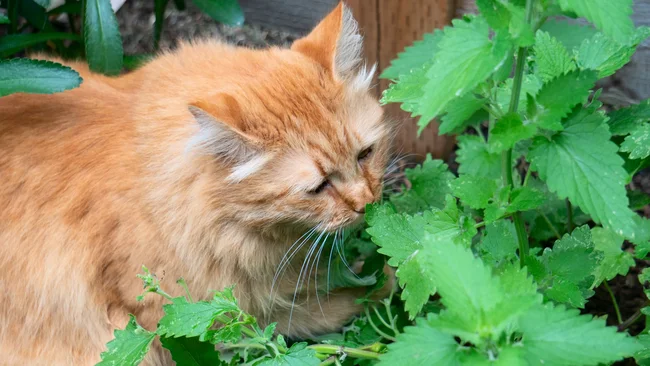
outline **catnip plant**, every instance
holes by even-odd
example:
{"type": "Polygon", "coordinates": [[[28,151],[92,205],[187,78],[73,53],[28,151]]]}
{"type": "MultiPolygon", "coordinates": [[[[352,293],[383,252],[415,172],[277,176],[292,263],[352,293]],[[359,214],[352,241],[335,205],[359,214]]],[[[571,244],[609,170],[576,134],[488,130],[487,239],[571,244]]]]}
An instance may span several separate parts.
{"type": "MultiPolygon", "coordinates": [[[[650,253],[650,221],[635,212],[650,202],[644,193],[627,189],[633,175],[650,165],[650,106],[648,101],[613,111],[605,110],[596,83],[625,65],[650,31],[646,27],[635,28],[630,18],[633,0],[476,0],[480,14],[454,20],[451,26],[426,35],[398,56],[381,76],[394,81],[383,94],[382,103],[400,103],[402,108],[418,117],[421,129],[438,117],[442,134],[457,134],[457,175],[443,161],[427,158],[422,165],[405,171],[411,188],[387,195],[385,200],[366,209],[367,227],[346,239],[347,254],[365,258],[362,274],[371,275],[386,262],[396,269],[398,287],[389,298],[377,303],[362,298],[366,311],[340,333],[290,345],[272,326],[261,329],[254,318],[240,310],[230,288],[218,293],[209,301],[194,302],[190,294],[174,299],[161,290],[159,282],[148,272],[143,277],[146,290],[166,297],[170,300],[155,332],[142,329],[133,317],[125,330],[118,330],[102,357],[101,365],[134,365],[140,362],[157,335],[179,365],[542,365],[602,365],[633,357],[638,364],[650,364],[649,326],[632,338],[628,328],[650,311],[650,307],[642,307],[630,318],[624,320],[608,281],[626,274],[650,253]],[[606,319],[588,314],[584,308],[599,286],[610,293],[618,327],[606,326],[606,319]],[[592,26],[559,17],[585,18],[592,26]]],[[[642,285],[650,282],[650,270],[638,268],[642,285]]],[[[371,292],[387,280],[379,275],[367,291],[371,292]]]]}

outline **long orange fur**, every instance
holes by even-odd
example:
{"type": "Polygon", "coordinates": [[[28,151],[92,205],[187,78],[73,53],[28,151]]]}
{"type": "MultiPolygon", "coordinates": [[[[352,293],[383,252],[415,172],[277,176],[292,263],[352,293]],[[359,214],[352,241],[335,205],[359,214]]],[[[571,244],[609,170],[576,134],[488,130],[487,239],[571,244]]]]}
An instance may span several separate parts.
{"type": "MultiPolygon", "coordinates": [[[[358,290],[336,290],[321,302],[323,314],[312,295],[301,292],[292,315],[290,332],[288,322],[303,254],[298,255],[278,282],[278,296],[271,307],[271,283],[281,259],[293,243],[314,226],[327,233],[360,222],[365,205],[380,198],[391,129],[383,119],[381,108],[368,91],[371,75],[360,67],[360,37],[347,8],[341,4],[310,33],[288,49],[249,50],[211,41],[183,45],[174,52],[163,54],[135,72],[114,79],[94,74],[83,63],[67,63],[85,78],[79,89],[48,96],[19,94],[0,98],[0,337],[1,365],[83,365],[96,363],[115,329],[124,327],[131,312],[145,328],[154,329],[161,314],[162,298],[149,295],[143,303],[135,301],[143,286],[135,276],[143,264],[163,278],[163,284],[175,297],[183,294],[173,281],[184,276],[196,297],[209,298],[210,292],[234,284],[242,308],[257,316],[262,322],[279,321],[279,330],[300,337],[335,330],[359,310],[354,303],[358,290]],[[373,149],[359,162],[359,152],[373,149]],[[329,183],[315,191],[326,178],[329,183]]],[[[158,346],[146,360],[147,364],[169,364],[168,355],[158,346]]]]}

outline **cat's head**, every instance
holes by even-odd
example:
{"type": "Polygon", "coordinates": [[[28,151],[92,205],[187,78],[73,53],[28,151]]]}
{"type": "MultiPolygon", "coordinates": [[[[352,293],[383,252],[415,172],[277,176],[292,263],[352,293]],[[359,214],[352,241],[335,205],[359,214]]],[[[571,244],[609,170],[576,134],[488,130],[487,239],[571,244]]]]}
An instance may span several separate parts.
{"type": "MultiPolygon", "coordinates": [[[[191,141],[194,147],[216,157],[227,172],[225,181],[229,188],[228,201],[235,216],[242,220],[263,224],[297,223],[330,231],[361,221],[367,204],[375,202],[381,197],[384,171],[387,162],[391,130],[376,99],[369,91],[375,69],[366,67],[362,59],[362,39],[350,10],[341,3],[307,36],[296,41],[290,49],[255,51],[259,67],[252,67],[248,59],[246,75],[240,76],[235,85],[197,101],[189,107],[202,131],[191,141]]],[[[224,197],[216,197],[215,202],[223,202],[224,197]]]]}

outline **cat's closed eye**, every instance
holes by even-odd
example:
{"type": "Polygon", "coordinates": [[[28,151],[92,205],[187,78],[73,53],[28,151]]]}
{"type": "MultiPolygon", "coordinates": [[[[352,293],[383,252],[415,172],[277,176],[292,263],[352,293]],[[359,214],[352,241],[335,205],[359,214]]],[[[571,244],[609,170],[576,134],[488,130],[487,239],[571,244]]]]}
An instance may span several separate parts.
{"type": "Polygon", "coordinates": [[[313,189],[308,192],[309,194],[316,195],[324,191],[330,184],[328,179],[325,179],[320,185],[313,189]]]}
{"type": "Polygon", "coordinates": [[[373,151],[373,145],[362,150],[358,155],[357,159],[359,162],[363,162],[365,160],[370,156],[373,151]]]}

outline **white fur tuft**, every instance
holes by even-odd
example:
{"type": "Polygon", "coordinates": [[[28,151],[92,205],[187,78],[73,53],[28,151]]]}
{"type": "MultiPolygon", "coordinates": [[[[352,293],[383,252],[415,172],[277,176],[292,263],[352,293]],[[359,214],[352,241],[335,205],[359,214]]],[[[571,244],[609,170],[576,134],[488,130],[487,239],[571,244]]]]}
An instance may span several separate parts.
{"type": "Polygon", "coordinates": [[[358,66],[362,60],[363,44],[363,38],[359,33],[357,21],[354,18],[351,10],[346,6],[344,6],[342,19],[341,32],[337,44],[335,60],[334,64],[336,73],[347,79],[358,66]]]}
{"type": "Polygon", "coordinates": [[[240,182],[258,171],[271,159],[271,155],[258,155],[250,160],[236,166],[232,169],[232,173],[228,176],[227,180],[232,183],[236,183],[240,182]]]}
{"type": "Polygon", "coordinates": [[[358,72],[355,77],[351,80],[350,85],[353,89],[358,90],[364,91],[370,89],[377,67],[376,63],[372,65],[369,69],[365,63],[358,72]]]}

